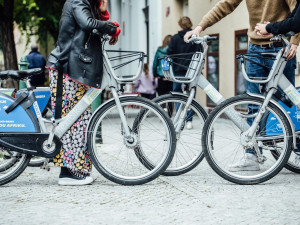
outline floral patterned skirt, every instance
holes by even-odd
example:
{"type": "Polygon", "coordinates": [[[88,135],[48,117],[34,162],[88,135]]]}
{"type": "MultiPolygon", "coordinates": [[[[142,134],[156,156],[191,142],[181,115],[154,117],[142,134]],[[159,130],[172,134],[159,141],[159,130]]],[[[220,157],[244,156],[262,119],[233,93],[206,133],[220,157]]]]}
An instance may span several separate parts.
{"type": "MultiPolygon", "coordinates": [[[[62,148],[59,154],[54,158],[54,162],[55,166],[66,167],[75,172],[88,173],[91,169],[91,161],[86,148],[86,142],[85,131],[92,113],[91,107],[89,107],[77,120],[68,130],[61,138],[62,144],[62,148]]],[[[73,80],[66,75],[63,75],[63,82],[62,113],[62,117],[65,117],[79,101],[85,94],[89,88],[73,80]]],[[[52,106],[53,116],[55,115],[57,88],[57,84],[58,72],[54,70],[49,70],[50,83],[51,95],[51,102],[52,106]]]]}

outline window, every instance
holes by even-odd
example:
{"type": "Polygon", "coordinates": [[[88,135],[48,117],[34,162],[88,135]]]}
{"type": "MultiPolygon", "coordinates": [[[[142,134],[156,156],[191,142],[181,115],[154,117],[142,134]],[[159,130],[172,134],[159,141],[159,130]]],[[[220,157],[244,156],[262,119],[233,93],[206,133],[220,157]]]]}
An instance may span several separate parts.
{"type": "MultiPolygon", "coordinates": [[[[208,43],[209,45],[207,56],[206,64],[207,72],[207,78],[210,83],[218,90],[219,90],[219,40],[215,40],[208,43]]],[[[214,102],[208,97],[207,98],[207,105],[210,106],[215,106],[214,102]]],[[[220,36],[217,34],[213,35],[209,35],[212,36],[220,36]]]]}
{"type": "Polygon", "coordinates": [[[188,16],[189,15],[188,12],[189,0],[184,0],[183,3],[183,16],[188,16]]]}
{"type": "Polygon", "coordinates": [[[247,29],[245,30],[240,30],[235,32],[235,90],[235,94],[238,95],[246,93],[246,81],[242,73],[241,65],[239,61],[237,59],[236,61],[236,56],[239,54],[243,54],[247,53],[248,47],[248,42],[247,29]]]}

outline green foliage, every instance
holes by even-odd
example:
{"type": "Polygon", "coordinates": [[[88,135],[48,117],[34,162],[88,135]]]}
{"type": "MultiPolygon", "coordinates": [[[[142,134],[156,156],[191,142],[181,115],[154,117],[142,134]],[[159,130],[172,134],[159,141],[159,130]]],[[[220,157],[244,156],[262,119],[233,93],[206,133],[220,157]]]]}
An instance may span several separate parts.
{"type": "MultiPolygon", "coordinates": [[[[59,22],[62,10],[65,0],[53,0],[49,1],[41,0],[15,0],[14,19],[17,24],[22,31],[26,33],[28,37],[32,35],[38,35],[40,44],[45,44],[47,34],[49,34],[57,41],[58,33],[59,22]]],[[[4,1],[0,0],[0,3],[4,1]]]]}

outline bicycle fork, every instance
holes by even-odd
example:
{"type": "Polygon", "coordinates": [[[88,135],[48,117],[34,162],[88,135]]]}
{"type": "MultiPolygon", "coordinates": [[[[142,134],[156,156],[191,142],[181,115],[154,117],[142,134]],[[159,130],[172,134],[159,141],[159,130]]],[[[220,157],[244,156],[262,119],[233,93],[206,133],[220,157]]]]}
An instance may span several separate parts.
{"type": "Polygon", "coordinates": [[[258,161],[261,163],[262,163],[266,160],[265,159],[262,154],[262,153],[259,148],[258,144],[256,140],[252,140],[254,139],[254,136],[258,129],[259,125],[260,122],[266,110],[266,108],[270,101],[276,89],[272,88],[268,93],[263,103],[249,129],[241,134],[242,145],[247,146],[247,143],[251,143],[253,146],[258,157],[258,161]]]}
{"type": "Polygon", "coordinates": [[[126,119],[123,108],[122,108],[120,100],[118,95],[116,89],[112,87],[111,90],[112,93],[115,100],[118,111],[122,122],[122,124],[124,131],[125,135],[125,139],[128,141],[133,141],[133,137],[132,136],[126,119]]]}

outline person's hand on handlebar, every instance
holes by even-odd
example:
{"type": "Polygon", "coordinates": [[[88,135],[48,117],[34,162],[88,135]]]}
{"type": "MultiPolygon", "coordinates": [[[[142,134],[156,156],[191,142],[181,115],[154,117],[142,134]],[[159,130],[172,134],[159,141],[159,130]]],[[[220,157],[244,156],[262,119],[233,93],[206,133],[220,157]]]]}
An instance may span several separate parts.
{"type": "Polygon", "coordinates": [[[186,42],[192,37],[190,36],[197,35],[195,36],[200,36],[201,31],[202,33],[203,28],[201,26],[197,26],[194,30],[187,32],[184,37],[184,41],[186,42]]]}
{"type": "Polygon", "coordinates": [[[112,22],[117,28],[117,29],[115,33],[110,35],[111,37],[111,38],[109,42],[110,45],[114,45],[118,42],[118,38],[121,32],[121,28],[120,30],[119,25],[120,27],[119,23],[112,21],[112,22]]]}
{"type": "Polygon", "coordinates": [[[287,56],[287,60],[293,59],[295,56],[297,52],[298,45],[292,44],[291,45],[291,46],[288,57],[287,56]]]}

